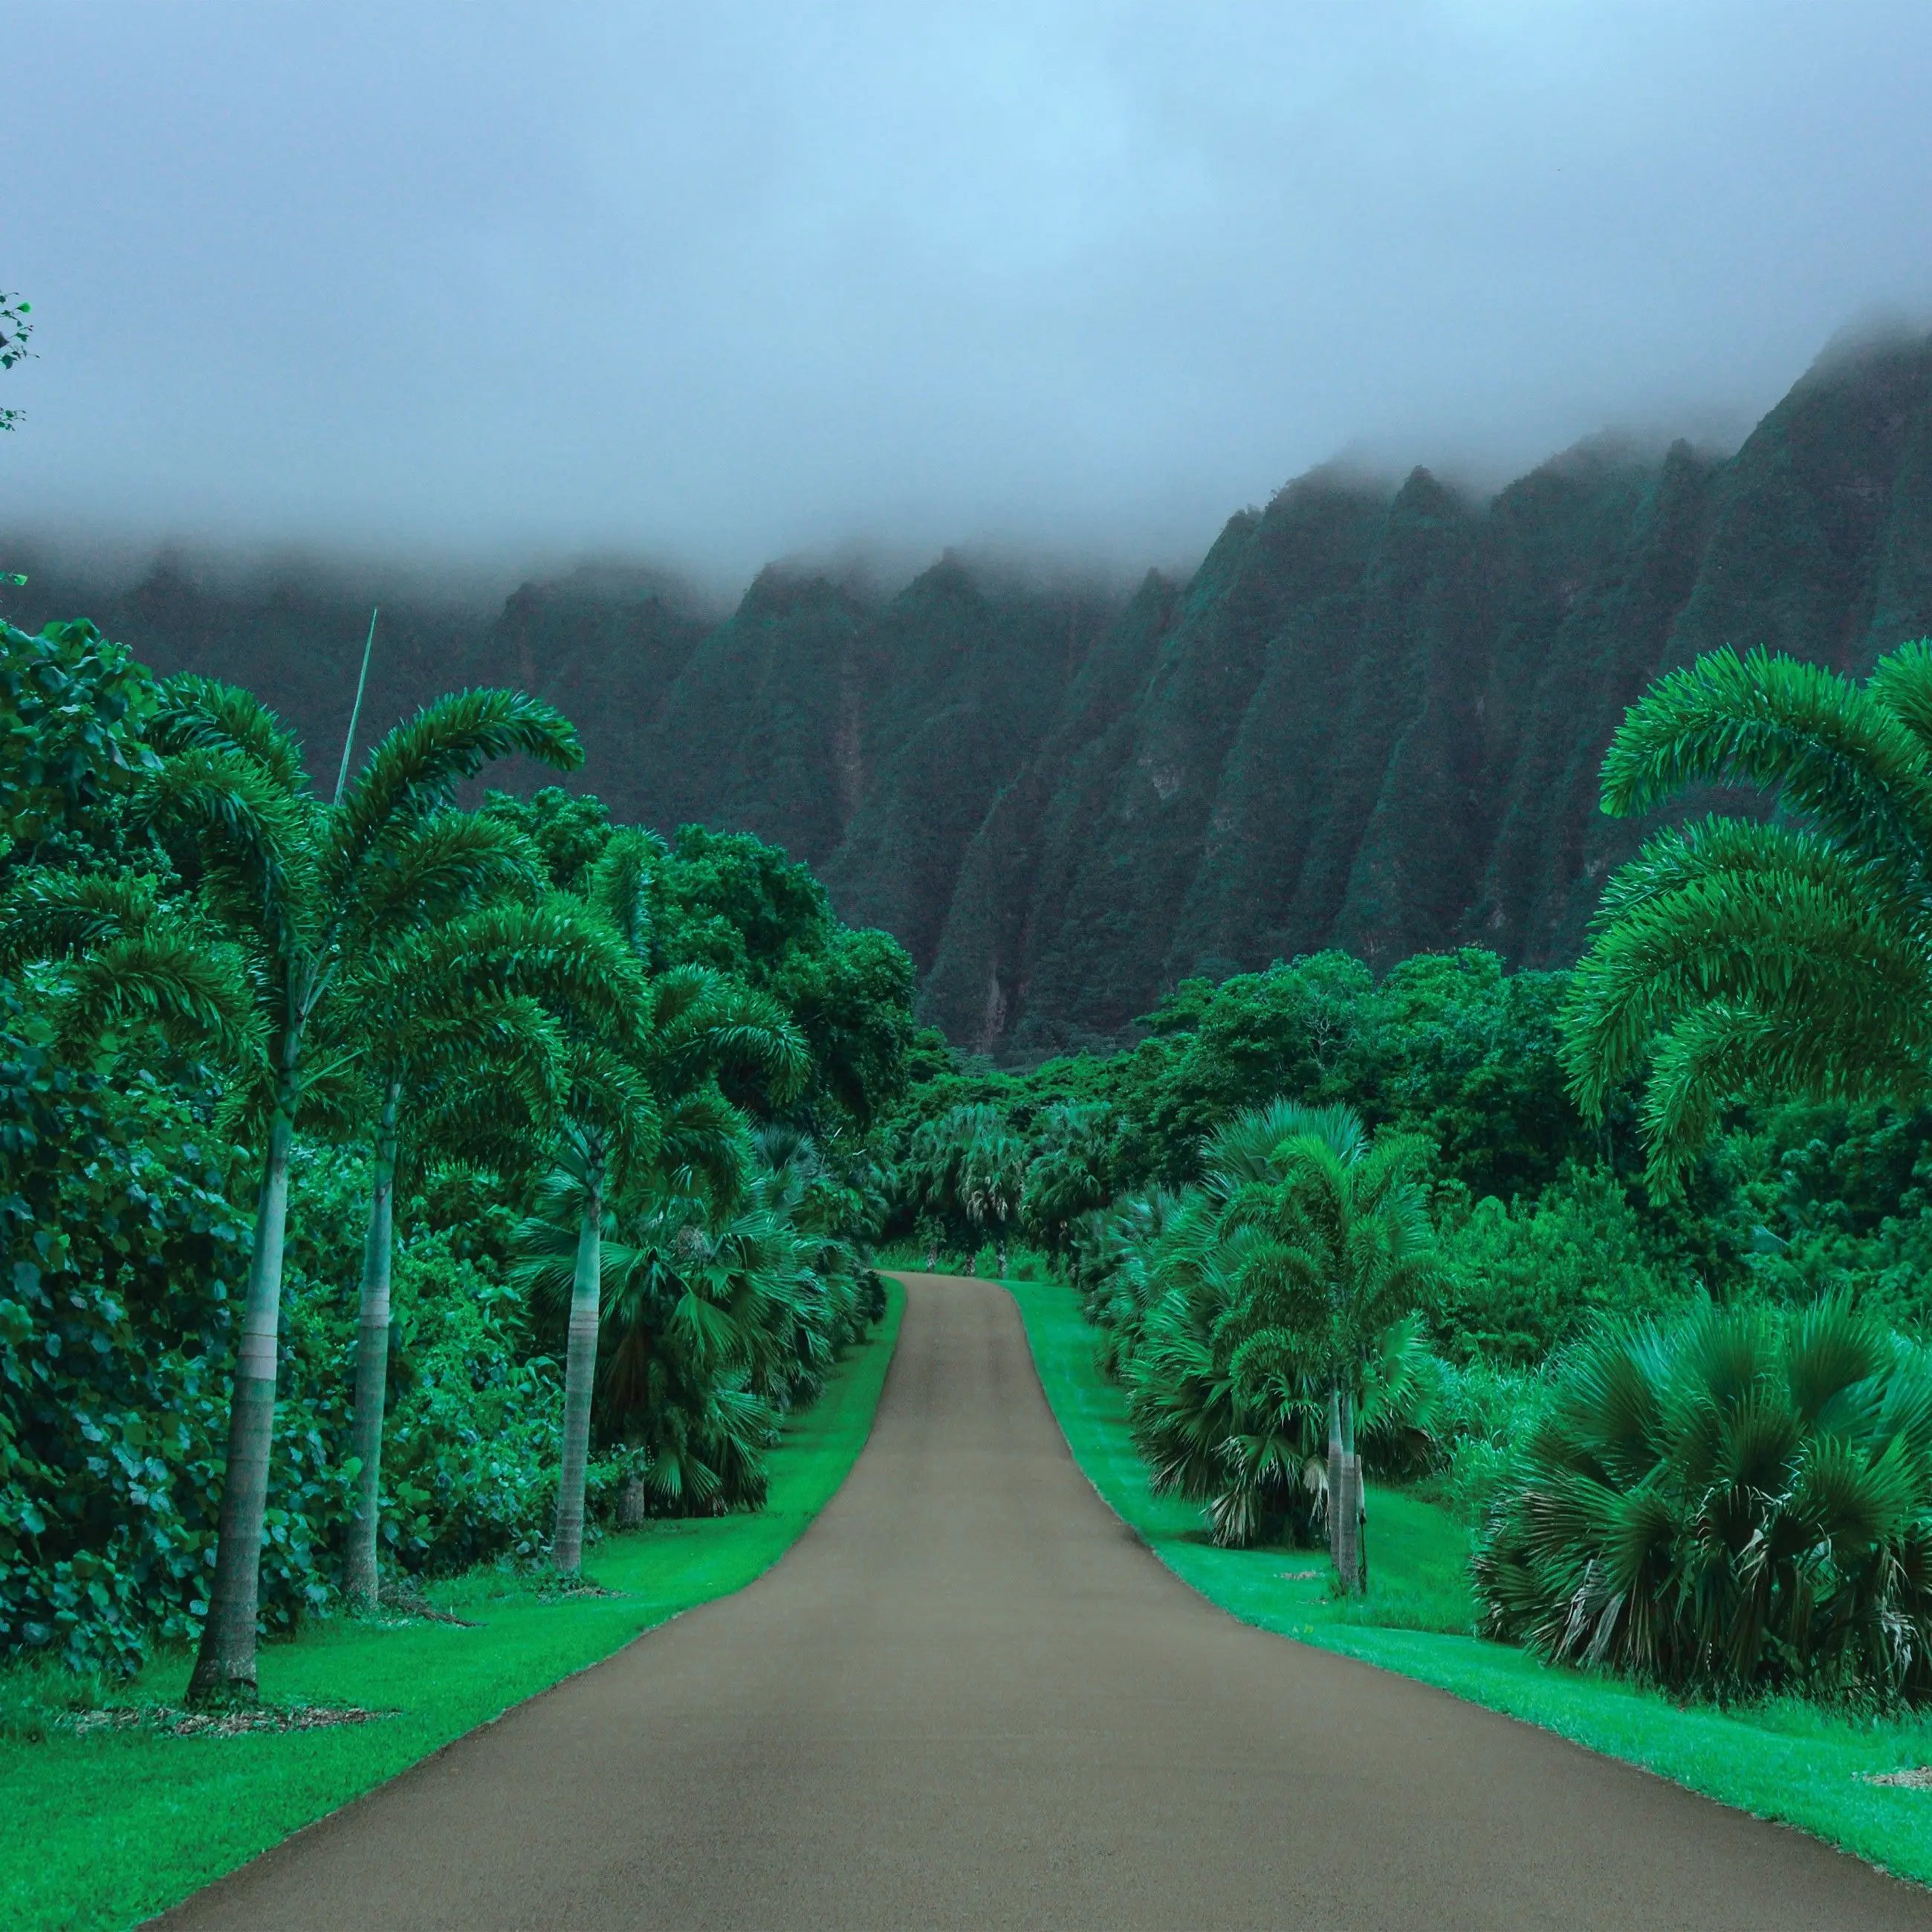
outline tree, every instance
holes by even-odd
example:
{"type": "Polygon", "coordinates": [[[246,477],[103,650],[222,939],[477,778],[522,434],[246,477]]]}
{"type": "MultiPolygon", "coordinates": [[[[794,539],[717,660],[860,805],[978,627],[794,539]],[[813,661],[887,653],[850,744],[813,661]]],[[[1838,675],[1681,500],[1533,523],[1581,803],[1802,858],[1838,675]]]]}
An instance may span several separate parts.
{"type": "Polygon", "coordinates": [[[974,1229],[991,1233],[995,1244],[997,1274],[1003,1277],[1006,1271],[1009,1229],[1019,1207],[1028,1172],[1026,1143],[996,1118],[970,1137],[958,1167],[958,1200],[974,1229]]]}
{"type": "Polygon", "coordinates": [[[921,1125],[911,1138],[900,1177],[900,1187],[926,1218],[956,1228],[962,1224],[974,1235],[992,1234],[997,1244],[998,1271],[1005,1270],[1008,1227],[1019,1207],[1027,1178],[1028,1150],[998,1108],[982,1102],[959,1106],[921,1125]]]}
{"type": "MultiPolygon", "coordinates": [[[[171,854],[219,941],[197,949],[178,947],[172,963],[184,982],[198,956],[212,1015],[217,975],[237,972],[251,993],[260,1048],[241,1053],[239,1108],[254,1127],[261,1173],[232,1406],[214,1581],[189,1696],[197,1702],[254,1693],[260,1567],[278,1371],[278,1336],[291,1148],[305,1090],[332,1070],[312,1066],[308,1051],[326,1008],[346,976],[416,923],[426,881],[448,856],[435,822],[459,783],[494,758],[521,753],[567,768],[581,759],[572,728],[552,707],[509,692],[471,691],[439,700],[381,740],[338,806],[323,805],[310,790],[295,742],[274,715],[247,692],[206,680],[178,677],[165,685],[147,736],[162,759],[136,802],[171,854]]],[[[33,910],[48,950],[91,956],[97,973],[111,946],[168,942],[167,932],[130,932],[80,880],[61,930],[61,909],[44,890],[33,910]]],[[[136,990],[149,1006],[164,996],[153,974],[136,990]]]]}
{"type": "Polygon", "coordinates": [[[1630,712],[1606,756],[1602,799],[1604,812],[1624,816],[1653,809],[1696,784],[1751,784],[1772,792],[1794,818],[1762,823],[1714,816],[1656,835],[1610,882],[1563,1015],[1566,1070],[1580,1105],[1598,1116],[1618,1083],[1642,1066],[1641,1117],[1654,1180],[1672,1184],[1732,1101],[1786,1096],[1822,1100],[1923,1096],[1932,1068],[1932,640],[1919,640],[1882,657],[1863,687],[1819,667],[1766,653],[1718,650],[1659,681],[1630,712]]]}
{"type": "MultiPolygon", "coordinates": [[[[571,1036],[570,1090],[551,1196],[555,1207],[567,1204],[577,1226],[567,1341],[564,1433],[552,1562],[567,1574],[580,1568],[592,1408],[602,1310],[604,1233],[609,1188],[641,1184],[650,1170],[686,1188],[709,1180],[721,1190],[736,1184],[744,1122],[718,1086],[722,1073],[756,1075],[779,1098],[796,1094],[808,1073],[804,1042],[775,1003],[700,966],[661,973],[641,991],[620,1039],[580,1025],[571,1036]]],[[[664,848],[652,836],[634,830],[613,837],[597,861],[590,881],[589,904],[642,975],[650,957],[652,868],[664,848]]],[[[525,1232],[526,1259],[538,1265],[544,1246],[540,1222],[525,1232]]]]}
{"type": "MultiPolygon", "coordinates": [[[[394,1190],[400,1145],[414,1121],[418,1152],[437,1144],[466,1154],[529,1157],[537,1141],[556,1133],[568,1055],[558,1016],[568,1016],[614,1036],[622,1030],[642,992],[630,955],[574,902],[554,896],[537,904],[504,903],[411,930],[370,960],[344,990],[345,1033],[359,1045],[375,1112],[369,1208],[359,1299],[356,1396],[351,1450],[358,1466],[346,1573],[350,1597],[370,1605],[376,1600],[380,1470],[386,1390],[394,1190]]],[[[529,885],[519,836],[500,825],[448,813],[432,824],[445,857],[438,893],[445,910],[493,889],[529,885]]],[[[439,909],[425,891],[421,902],[425,914],[439,909]]]]}
{"type": "Polygon", "coordinates": [[[36,637],[0,621],[0,866],[76,862],[110,836],[116,815],[139,782],[158,768],[159,758],[144,740],[145,727],[161,700],[158,682],[123,646],[104,638],[92,622],[77,621],[50,624],[36,637]]]}
{"type": "Polygon", "coordinates": [[[1412,1176],[1419,1149],[1411,1138],[1385,1133],[1371,1140],[1352,1110],[1340,1106],[1316,1109],[1281,1102],[1245,1119],[1209,1150],[1208,1193],[1222,1202],[1216,1232],[1227,1246],[1234,1296],[1224,1323],[1240,1337],[1228,1359],[1228,1376],[1238,1390],[1278,1407],[1298,1378],[1311,1374],[1327,1387],[1329,1433],[1328,1511],[1334,1560],[1345,1591],[1366,1584],[1357,1406],[1369,1363],[1390,1324],[1412,1312],[1433,1282],[1432,1239],[1423,1196],[1412,1176]]]}
{"type": "Polygon", "coordinates": [[[1112,1193],[1107,1183],[1115,1124],[1112,1108],[1093,1102],[1062,1102],[1048,1107],[1034,1123],[1035,1148],[1026,1174],[1021,1208],[1022,1223],[1032,1238],[1057,1259],[1066,1253],[1074,1226],[1082,1215],[1105,1206],[1112,1193]]]}

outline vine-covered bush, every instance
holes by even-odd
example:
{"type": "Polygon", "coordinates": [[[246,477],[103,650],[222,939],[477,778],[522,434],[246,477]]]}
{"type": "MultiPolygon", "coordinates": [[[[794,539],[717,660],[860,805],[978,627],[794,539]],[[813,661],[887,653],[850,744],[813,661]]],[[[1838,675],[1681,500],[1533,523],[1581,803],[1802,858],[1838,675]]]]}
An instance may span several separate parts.
{"type": "MultiPolygon", "coordinates": [[[[230,1360],[230,1311],[247,1263],[248,1224],[231,1202],[233,1154],[168,1084],[146,1072],[118,1087],[56,1056],[45,1020],[28,1015],[14,987],[0,981],[0,1250],[7,1262],[0,1312],[0,1645],[61,1649],[74,1664],[136,1659],[148,1634],[186,1634],[212,1556],[230,1360]]],[[[272,1621],[285,1622],[308,1594],[314,1574],[304,1493],[319,1480],[324,1457],[315,1418],[286,1412],[274,1444],[281,1508],[263,1566],[263,1607],[272,1621]]]]}

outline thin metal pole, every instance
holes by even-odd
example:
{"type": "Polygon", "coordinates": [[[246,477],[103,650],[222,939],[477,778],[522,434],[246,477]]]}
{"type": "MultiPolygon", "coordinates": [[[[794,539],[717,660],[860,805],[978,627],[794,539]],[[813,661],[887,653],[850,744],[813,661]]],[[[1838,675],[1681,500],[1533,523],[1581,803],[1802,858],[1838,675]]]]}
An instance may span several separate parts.
{"type": "Polygon", "coordinates": [[[333,802],[339,806],[344,791],[361,710],[372,651],[379,607],[372,608],[372,614],[334,793],[333,802]]]}

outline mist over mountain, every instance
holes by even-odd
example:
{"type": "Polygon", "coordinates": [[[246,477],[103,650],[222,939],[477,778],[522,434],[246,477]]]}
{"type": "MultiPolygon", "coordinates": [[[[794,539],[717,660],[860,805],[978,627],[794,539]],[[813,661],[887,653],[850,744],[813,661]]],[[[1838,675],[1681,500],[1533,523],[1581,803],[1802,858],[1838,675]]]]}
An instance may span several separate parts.
{"type": "Polygon", "coordinates": [[[1622,710],[1658,673],[1716,644],[1767,645],[1858,674],[1891,644],[1932,630],[1932,338],[1839,344],[1727,455],[1596,441],[1561,454],[1480,502],[1418,469],[1398,483],[1318,470],[1229,521],[1186,580],[1150,571],[1136,588],[1038,578],[950,553],[888,596],[846,572],[768,567],[721,623],[661,574],[589,566],[523,584],[494,609],[294,567],[227,574],[166,553],[130,578],[16,543],[2,561],[31,575],[0,607],[16,623],[85,614],[163,670],[192,669],[250,684],[290,717],[321,772],[338,757],[370,601],[383,604],[364,734],[452,684],[507,682],[552,698],[578,722],[590,755],[581,780],[620,815],[668,829],[689,820],[755,831],[820,871],[844,918],[890,929],[917,962],[924,1012],[958,1045],[1018,1057],[1116,1037],[1174,983],[1339,944],[1376,963],[1469,940],[1530,964],[1574,957],[1602,880],[1647,829],[1597,812],[1597,768],[1622,710]]]}

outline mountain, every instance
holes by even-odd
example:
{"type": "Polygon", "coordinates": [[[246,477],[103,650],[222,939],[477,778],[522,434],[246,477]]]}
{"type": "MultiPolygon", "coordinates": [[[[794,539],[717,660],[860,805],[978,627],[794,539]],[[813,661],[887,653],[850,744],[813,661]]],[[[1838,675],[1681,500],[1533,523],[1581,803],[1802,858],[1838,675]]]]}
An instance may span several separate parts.
{"type": "MultiPolygon", "coordinates": [[[[1018,1057],[1115,1038],[1180,977],[1244,970],[1334,944],[1384,964],[1413,951],[1473,940],[1528,964],[1574,958],[1602,879],[1646,830],[1597,812],[1598,766],[1622,710],[1658,673],[1723,642],[1790,651],[1857,674],[1892,644],[1932,631],[1932,339],[1870,343],[1827,353],[1727,459],[1677,444],[1659,456],[1606,438],[1570,449],[1480,502],[1418,469],[1396,487],[1324,469],[1234,518],[1185,584],[1150,573],[1130,595],[1072,583],[1048,586],[948,554],[890,598],[813,572],[768,567],[719,624],[650,574],[591,568],[523,586],[494,612],[386,596],[364,724],[371,730],[456,682],[512,682],[556,700],[578,721],[590,752],[584,781],[622,816],[668,828],[692,820],[752,830],[814,866],[847,919],[893,931],[920,966],[925,1013],[959,1044],[1018,1057]]],[[[332,770],[370,600],[320,574],[291,568],[229,580],[170,554],[123,586],[9,550],[31,580],[4,607],[16,623],[84,613],[163,670],[191,668],[248,682],[282,710],[332,770]]]]}

